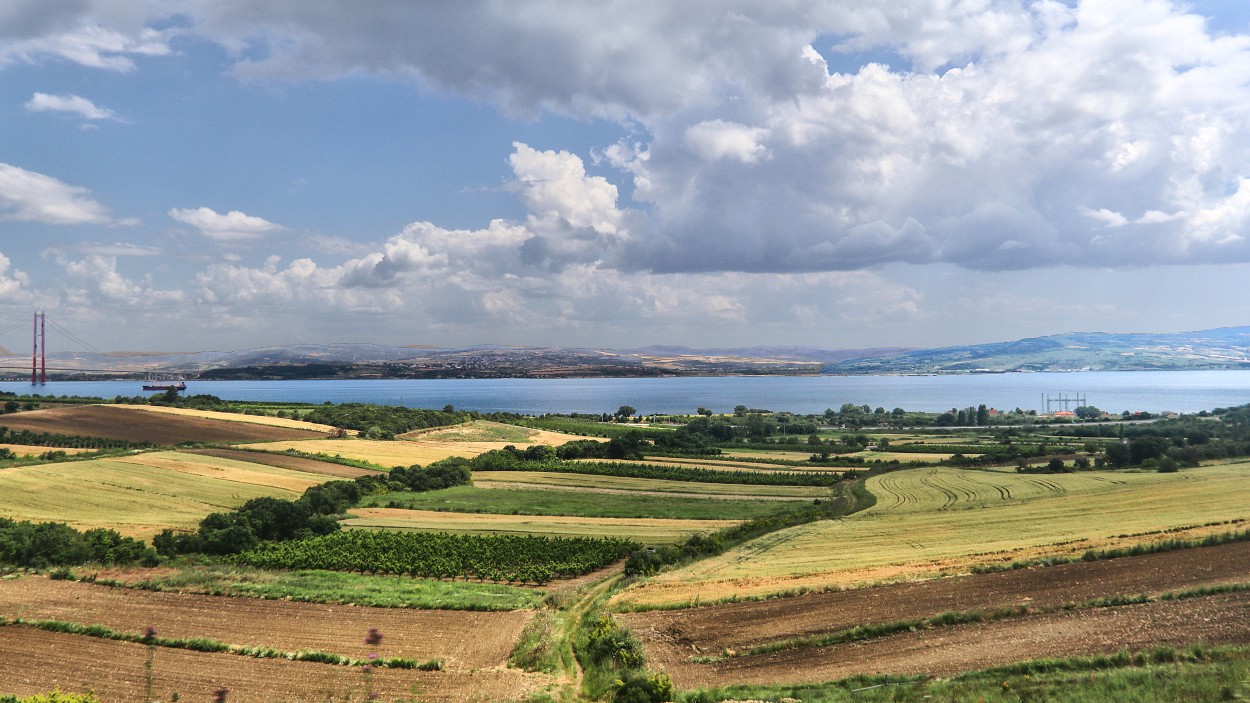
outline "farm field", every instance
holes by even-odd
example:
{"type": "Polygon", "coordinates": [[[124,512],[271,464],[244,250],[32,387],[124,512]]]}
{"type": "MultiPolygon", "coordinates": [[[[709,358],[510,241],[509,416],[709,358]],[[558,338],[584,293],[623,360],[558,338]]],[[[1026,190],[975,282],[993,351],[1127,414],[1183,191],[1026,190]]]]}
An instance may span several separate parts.
{"type": "Polygon", "coordinates": [[[365,475],[376,475],[379,471],[287,454],[224,448],[183,450],[183,453],[200,455],[264,465],[339,478],[353,478],[365,475]]]}
{"type": "Polygon", "coordinates": [[[597,494],[584,491],[554,491],[535,489],[489,489],[470,486],[458,486],[441,490],[424,492],[399,492],[367,497],[359,507],[394,507],[418,510],[432,510],[468,513],[626,518],[645,518],[745,520],[776,512],[784,507],[777,502],[725,497],[699,497],[696,493],[678,497],[632,494],[627,491],[611,494],[597,494]]]}
{"type": "Polygon", "coordinates": [[[193,529],[206,514],[236,507],[254,497],[296,498],[308,487],[328,480],[328,476],[210,457],[171,452],[155,452],[103,459],[14,467],[0,471],[0,515],[20,520],[43,521],[64,521],[81,530],[99,527],[115,529],[124,535],[146,539],[166,528],[193,529]]]}
{"type": "Polygon", "coordinates": [[[716,664],[694,664],[687,655],[671,659],[657,659],[652,663],[665,669],[679,687],[721,686],[731,683],[745,684],[822,682],[866,673],[941,676],[1035,659],[1082,656],[1129,650],[1147,650],[1161,646],[1181,647],[1201,640],[1206,646],[1250,644],[1250,620],[1243,615],[1250,606],[1250,592],[1113,607],[1055,611],[990,622],[919,630],[866,641],[776,652],[748,657],[733,657],[716,664]]]}
{"type": "Polygon", "coordinates": [[[117,631],[141,635],[145,626],[154,626],[162,638],[205,638],[230,644],[290,651],[323,651],[363,660],[373,649],[363,644],[363,634],[372,626],[385,633],[385,655],[420,660],[441,659],[448,670],[503,667],[517,638],[533,611],[489,612],[380,608],[143,591],[34,577],[0,580],[0,617],[104,625],[117,631]]]}
{"type": "Polygon", "coordinates": [[[129,409],[228,422],[239,422],[303,430],[324,434],[334,433],[338,428],[331,425],[315,423],[263,414],[254,415],[250,414],[165,406],[145,405],[125,405],[129,409]]]}
{"type": "Polygon", "coordinates": [[[61,451],[67,454],[77,454],[87,452],[96,451],[88,448],[71,448],[55,447],[32,445],[21,445],[0,443],[0,449],[8,449],[18,456],[37,456],[48,452],[57,451],[61,451]]]}
{"type": "Polygon", "coordinates": [[[515,534],[572,537],[609,537],[626,535],[640,542],[651,544],[675,543],[695,533],[711,532],[735,524],[734,520],[695,520],[639,518],[598,518],[559,516],[498,515],[384,508],[357,508],[349,511],[349,518],[343,521],[344,528],[416,530],[470,534],[515,534]]]}
{"type": "Polygon", "coordinates": [[[1183,549],[1161,553],[912,582],[907,582],[751,602],[728,603],[688,609],[630,613],[620,617],[656,651],[671,649],[664,657],[730,649],[739,651],[769,643],[827,635],[860,626],[930,618],[946,612],[990,611],[1027,605],[1031,609],[1050,609],[1112,596],[1158,595],[1214,585],[1250,584],[1250,542],[1237,542],[1217,546],[1183,549]]]}
{"type": "Polygon", "coordinates": [[[757,499],[811,500],[830,496],[831,492],[828,488],[797,486],[773,486],[693,482],[569,473],[514,471],[475,472],[473,479],[475,486],[483,488],[542,487],[546,490],[571,490],[665,495],[670,494],[692,494],[705,496],[746,497],[757,499]]]}
{"type": "Polygon", "coordinates": [[[104,567],[80,571],[83,578],[124,587],[156,591],[320,603],[344,603],[387,608],[415,608],[441,610],[518,610],[534,608],[542,604],[543,591],[534,589],[486,582],[450,581],[378,574],[363,574],[321,570],[265,570],[242,565],[189,565],[170,567],[145,568],[133,567],[104,567]]]}
{"type": "Polygon", "coordinates": [[[552,446],[556,446],[575,440],[594,439],[545,430],[540,430],[484,420],[476,420],[460,425],[419,430],[399,435],[401,439],[418,441],[449,442],[498,443],[520,445],[542,444],[552,446]]]}
{"type": "MultiPolygon", "coordinates": [[[[418,696],[421,700],[455,702],[477,699],[496,701],[522,700],[550,683],[550,677],[524,673],[517,670],[427,671],[376,668],[367,687],[359,668],[281,659],[261,659],[224,653],[208,653],[159,647],[153,654],[153,691],[166,701],[173,691],[187,701],[209,701],[218,687],[227,687],[231,703],[271,703],[275,701],[316,701],[364,699],[370,689],[386,700],[407,700],[418,696]]],[[[9,626],[0,629],[0,678],[8,695],[27,696],[57,688],[67,691],[94,691],[101,701],[142,701],[145,697],[145,662],[149,651],[145,645],[9,626]]],[[[344,639],[360,639],[371,623],[361,622],[357,628],[342,633],[344,639]]],[[[386,642],[379,648],[385,656],[386,642]]]]}
{"type": "Polygon", "coordinates": [[[1093,472],[1037,476],[940,468],[906,470],[873,477],[866,487],[878,497],[877,506],[844,519],[808,524],[773,533],[717,556],[662,575],[619,593],[617,603],[656,605],[719,600],[732,594],[759,595],[806,587],[849,586],[964,571],[973,564],[999,563],[1038,556],[1079,554],[1085,550],[1150,541],[1152,536],[1132,536],[1186,526],[1250,518],[1250,473],[1244,465],[1225,464],[1170,473],[1093,472]]]}
{"type": "Polygon", "coordinates": [[[124,405],[87,405],[36,410],[5,415],[2,424],[11,430],[108,438],[170,446],[182,442],[207,442],[232,443],[323,438],[324,432],[233,420],[212,419],[190,415],[155,412],[124,405]]]}
{"type": "MultiPolygon", "coordinates": [[[[770,464],[759,462],[736,462],[724,460],[683,459],[659,457],[648,457],[641,460],[630,460],[629,463],[656,466],[704,469],[726,471],[744,471],[766,473],[781,473],[798,471],[809,472],[843,472],[844,468],[832,469],[818,465],[804,466],[795,466],[779,464],[770,464]]],[[[587,458],[572,461],[590,463],[616,463],[621,460],[609,459],[587,458]]]]}
{"type": "Polygon", "coordinates": [[[479,437],[477,426],[486,425],[485,433],[497,433],[511,427],[497,423],[474,423],[474,427],[458,426],[409,434],[417,438],[385,441],[358,439],[335,439],[293,440],[248,444],[244,448],[274,452],[282,452],[290,449],[311,454],[336,455],[370,462],[384,466],[409,466],[414,464],[425,465],[451,457],[470,458],[491,450],[501,449],[509,444],[540,444],[555,446],[577,439],[586,439],[553,432],[515,428],[525,434],[526,441],[474,440],[453,439],[457,436],[479,437]],[[440,439],[440,432],[447,432],[452,439],[440,439]]]}

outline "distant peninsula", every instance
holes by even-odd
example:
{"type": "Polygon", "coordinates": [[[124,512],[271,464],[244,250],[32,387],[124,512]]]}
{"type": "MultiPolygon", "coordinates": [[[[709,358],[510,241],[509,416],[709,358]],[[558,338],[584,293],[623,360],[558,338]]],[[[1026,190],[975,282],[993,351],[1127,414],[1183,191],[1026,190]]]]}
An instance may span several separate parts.
{"type": "MultiPolygon", "coordinates": [[[[1004,342],[926,349],[894,347],[861,349],[840,349],[803,346],[770,346],[704,349],[674,346],[656,346],[624,350],[484,345],[460,348],[440,348],[362,344],[295,345],[224,352],[164,353],[53,353],[48,356],[49,377],[55,380],[84,380],[150,374],[169,374],[206,380],[321,379],[553,378],[760,375],[887,375],[1034,372],[1250,369],[1250,327],[1231,327],[1200,331],[1175,333],[1069,333],[1004,342]]],[[[1,376],[10,380],[28,379],[29,358],[14,354],[0,356],[1,376]]]]}

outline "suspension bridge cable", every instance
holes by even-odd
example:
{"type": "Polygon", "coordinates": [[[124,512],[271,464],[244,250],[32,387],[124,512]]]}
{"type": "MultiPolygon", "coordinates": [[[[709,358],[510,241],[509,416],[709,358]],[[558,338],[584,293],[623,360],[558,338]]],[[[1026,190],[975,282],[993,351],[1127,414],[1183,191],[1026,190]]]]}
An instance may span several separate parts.
{"type": "Polygon", "coordinates": [[[70,332],[54,322],[49,322],[47,323],[70,339],[70,340],[87,348],[88,350],[97,354],[105,355],[107,353],[98,349],[89,343],[70,332]]]}

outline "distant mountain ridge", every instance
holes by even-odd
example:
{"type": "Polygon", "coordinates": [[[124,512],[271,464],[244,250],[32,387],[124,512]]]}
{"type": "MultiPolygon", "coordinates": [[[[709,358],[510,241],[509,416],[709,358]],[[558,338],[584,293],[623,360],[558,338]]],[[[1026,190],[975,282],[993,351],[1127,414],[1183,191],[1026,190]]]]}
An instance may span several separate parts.
{"type": "Polygon", "coordinates": [[[1250,368],[1250,327],[1229,327],[1201,331],[1173,333],[1070,333],[995,343],[914,350],[883,358],[849,360],[824,366],[823,373],[860,374],[1016,372],[1091,370],[1096,371],[1231,369],[1250,368]]]}
{"type": "MultiPolygon", "coordinates": [[[[926,349],[899,348],[839,349],[786,345],[700,349],[681,346],[652,346],[626,350],[488,345],[446,348],[369,344],[304,344],[219,352],[96,354],[58,351],[47,356],[53,378],[78,378],[159,373],[211,379],[288,378],[484,378],[594,376],[617,377],[679,375],[941,374],[1094,370],[1174,370],[1250,368],[1250,326],[1179,333],[1071,333],[993,343],[926,349]]],[[[17,379],[28,377],[29,356],[0,354],[1,376],[17,379]]]]}

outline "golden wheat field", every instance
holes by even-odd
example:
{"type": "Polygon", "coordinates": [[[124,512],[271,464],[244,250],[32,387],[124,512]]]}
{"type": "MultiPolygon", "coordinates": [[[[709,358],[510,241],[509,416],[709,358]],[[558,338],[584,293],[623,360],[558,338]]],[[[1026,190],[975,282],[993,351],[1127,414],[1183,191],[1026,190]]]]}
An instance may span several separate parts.
{"type": "Polygon", "coordinates": [[[876,506],[844,519],[811,523],[767,535],[712,558],[665,574],[622,592],[617,602],[652,605],[714,600],[736,595],[759,595],[802,588],[838,587],[964,571],[973,564],[1010,561],[1028,557],[1078,554],[1088,549],[1122,545],[1162,538],[1161,531],[1186,526],[1188,535],[1229,529],[1216,523],[1250,518],[1250,465],[1225,464],[1168,474],[1137,472],[1097,472],[1035,476],[941,468],[907,470],[873,477],[866,487],[879,498],[876,506]]]}

